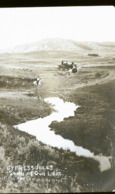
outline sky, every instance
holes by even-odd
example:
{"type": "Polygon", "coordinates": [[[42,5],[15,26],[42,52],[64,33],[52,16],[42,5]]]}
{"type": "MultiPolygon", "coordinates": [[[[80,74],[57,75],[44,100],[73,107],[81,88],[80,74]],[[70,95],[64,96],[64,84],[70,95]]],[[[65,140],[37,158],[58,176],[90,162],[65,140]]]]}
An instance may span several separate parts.
{"type": "Polygon", "coordinates": [[[115,8],[112,6],[100,6],[80,7],[74,6],[76,7],[47,7],[25,8],[0,8],[0,49],[5,49],[19,45],[38,41],[42,39],[51,38],[57,38],[72,39],[78,41],[115,41],[115,8]]]}

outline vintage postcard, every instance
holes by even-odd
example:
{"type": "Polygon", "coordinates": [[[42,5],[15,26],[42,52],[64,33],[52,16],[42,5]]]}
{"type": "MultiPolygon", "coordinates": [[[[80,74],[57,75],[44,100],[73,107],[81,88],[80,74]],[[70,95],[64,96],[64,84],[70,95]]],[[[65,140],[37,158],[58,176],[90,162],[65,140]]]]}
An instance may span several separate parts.
{"type": "Polygon", "coordinates": [[[0,193],[53,193],[102,192],[115,191],[115,92],[115,8],[112,6],[94,6],[90,7],[76,6],[69,6],[67,7],[52,7],[0,8],[0,193]]]}

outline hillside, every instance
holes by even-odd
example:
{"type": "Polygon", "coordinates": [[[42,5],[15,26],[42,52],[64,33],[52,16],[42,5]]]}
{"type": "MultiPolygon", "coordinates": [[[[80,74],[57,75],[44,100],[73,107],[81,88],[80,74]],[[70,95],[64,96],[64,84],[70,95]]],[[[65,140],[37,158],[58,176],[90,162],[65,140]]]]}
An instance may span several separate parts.
{"type": "Polygon", "coordinates": [[[58,38],[59,39],[53,38],[51,39],[45,39],[37,42],[21,45],[15,47],[11,49],[9,49],[5,51],[0,51],[2,53],[8,52],[9,53],[27,53],[41,51],[48,51],[46,52],[53,51],[62,51],[75,52],[79,53],[86,52],[92,53],[93,52],[111,52],[115,52],[115,42],[103,42],[105,43],[97,42],[80,42],[73,40],[62,39],[58,38]]]}

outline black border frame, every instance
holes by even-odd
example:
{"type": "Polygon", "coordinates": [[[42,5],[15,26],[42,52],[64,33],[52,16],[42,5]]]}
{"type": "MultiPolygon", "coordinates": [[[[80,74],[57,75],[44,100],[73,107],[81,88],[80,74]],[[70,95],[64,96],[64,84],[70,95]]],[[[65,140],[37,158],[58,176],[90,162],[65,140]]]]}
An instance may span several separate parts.
{"type": "MultiPolygon", "coordinates": [[[[25,7],[57,7],[78,6],[114,6],[115,8],[115,0],[0,0],[0,8],[13,8],[20,7],[18,8],[25,7]]],[[[112,193],[112,191],[108,191],[110,192],[100,192],[103,193],[112,193]]],[[[86,192],[79,192],[85,194],[86,194],[86,192]]],[[[93,193],[92,192],[87,192],[87,193],[91,193],[91,194],[93,193]]],[[[98,192],[93,192],[94,193],[97,193],[98,194],[98,192]]]]}
{"type": "Polygon", "coordinates": [[[63,6],[115,6],[115,0],[0,0],[0,6],[1,8],[18,7],[46,7],[63,6]]]}

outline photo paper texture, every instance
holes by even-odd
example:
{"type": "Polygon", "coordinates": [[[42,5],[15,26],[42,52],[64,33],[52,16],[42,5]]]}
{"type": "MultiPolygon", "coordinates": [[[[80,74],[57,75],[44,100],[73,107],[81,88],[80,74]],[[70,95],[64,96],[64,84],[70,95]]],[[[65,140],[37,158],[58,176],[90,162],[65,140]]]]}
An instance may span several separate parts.
{"type": "Polygon", "coordinates": [[[97,192],[102,192],[115,191],[115,145],[114,141],[115,135],[115,51],[115,8],[111,6],[92,6],[88,7],[73,6],[67,7],[47,7],[13,8],[0,8],[0,185],[0,193],[42,193],[97,192]]]}

